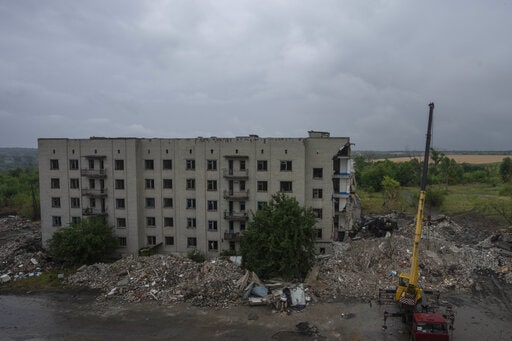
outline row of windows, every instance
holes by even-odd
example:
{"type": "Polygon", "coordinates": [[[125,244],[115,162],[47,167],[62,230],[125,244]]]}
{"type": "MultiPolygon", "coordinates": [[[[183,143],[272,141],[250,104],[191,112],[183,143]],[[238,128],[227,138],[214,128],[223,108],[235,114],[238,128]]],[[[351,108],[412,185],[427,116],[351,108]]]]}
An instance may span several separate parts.
{"type": "MultiPolygon", "coordinates": [[[[208,240],[208,248],[210,251],[214,251],[218,250],[218,240],[208,240]]],[[[187,247],[197,247],[197,237],[188,237],[187,240],[187,247]]],[[[174,245],[174,236],[164,236],[164,242],[166,246],[170,246],[174,245]]],[[[152,235],[146,236],[147,245],[156,245],[156,236],[152,235]]],[[[118,237],[119,246],[123,247],[127,247],[127,237],[118,237]]]]}
{"type": "MultiPolygon", "coordinates": [[[[291,160],[282,160],[280,163],[280,171],[292,171],[293,169],[291,160]]],[[[257,160],[257,171],[268,171],[268,160],[257,160]]],[[[124,160],[120,159],[114,159],[114,170],[125,170],[124,160]]],[[[144,159],[144,165],[146,170],[155,170],[155,163],[153,159],[144,159]]],[[[69,159],[69,170],[79,170],[79,159],[69,159]]],[[[196,166],[194,159],[189,159],[185,160],[185,170],[195,170],[196,166]]],[[[162,162],[162,170],[172,170],[172,159],[164,159],[162,162]]],[[[217,160],[208,159],[207,162],[207,170],[217,170],[217,160]]],[[[59,159],[50,159],[50,170],[59,170],[59,159]]],[[[323,178],[323,173],[322,168],[313,168],[313,178],[323,178]]],[[[239,160],[239,170],[246,170],[246,160],[239,160]]],[[[89,169],[94,169],[94,160],[89,160],[89,169]]],[[[103,169],[103,160],[100,160],[100,168],[103,169]]]]}
{"type": "MultiPolygon", "coordinates": [[[[292,181],[280,181],[280,192],[293,192],[292,181]]],[[[257,181],[257,192],[268,192],[268,181],[257,181]]],[[[217,191],[218,187],[217,180],[207,180],[207,191],[217,191]]],[[[125,183],[124,179],[115,179],[114,186],[116,190],[125,190],[125,183]]],[[[195,190],[196,186],[195,179],[186,179],[186,184],[185,186],[186,190],[195,190]]],[[[173,184],[172,179],[163,179],[162,184],[163,189],[173,189],[173,184]]],[[[51,189],[60,189],[60,178],[51,178],[51,189]]],[[[155,189],[155,183],[154,179],[145,179],[145,189],[155,189]]],[[[79,178],[72,178],[70,181],[70,189],[79,189],[79,178]]],[[[322,189],[314,189],[313,196],[315,198],[322,198],[322,189]]],[[[89,189],[93,189],[96,187],[94,178],[89,180],[89,189]]],[[[245,182],[240,180],[240,189],[245,190],[245,182]]],[[[103,190],[103,183],[99,185],[103,190]]]]}

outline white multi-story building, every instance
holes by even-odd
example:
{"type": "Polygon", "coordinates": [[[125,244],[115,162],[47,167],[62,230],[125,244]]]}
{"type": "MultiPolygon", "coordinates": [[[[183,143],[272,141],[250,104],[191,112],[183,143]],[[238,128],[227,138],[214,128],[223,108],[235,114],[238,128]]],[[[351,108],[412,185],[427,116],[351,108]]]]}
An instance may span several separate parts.
{"type": "Polygon", "coordinates": [[[302,206],[312,207],[317,217],[317,253],[330,253],[332,240],[341,240],[359,217],[359,202],[356,195],[350,156],[350,141],[348,137],[330,137],[329,133],[310,131],[308,138],[261,138],[255,135],[232,138],[107,138],[74,139],[44,138],[38,140],[42,235],[44,243],[60,228],[89,216],[104,216],[113,227],[123,254],[135,254],[142,248],[151,247],[157,252],[185,255],[195,248],[212,258],[222,250],[238,250],[240,234],[247,228],[252,213],[268,202],[273,194],[280,191],[295,197],[302,206]]]}

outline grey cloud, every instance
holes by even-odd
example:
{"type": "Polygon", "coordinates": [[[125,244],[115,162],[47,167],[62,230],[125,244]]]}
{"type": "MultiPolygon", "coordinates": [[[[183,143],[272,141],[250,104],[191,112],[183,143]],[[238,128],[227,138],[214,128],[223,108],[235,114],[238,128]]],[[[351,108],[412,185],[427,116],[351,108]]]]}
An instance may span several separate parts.
{"type": "Polygon", "coordinates": [[[436,101],[434,144],[441,149],[511,149],[512,141],[508,132],[511,122],[512,47],[509,43],[511,2],[457,1],[342,1],[301,2],[289,1],[120,1],[13,1],[0,4],[0,117],[0,146],[35,146],[38,137],[139,136],[155,137],[234,136],[254,133],[263,136],[305,136],[310,129],[326,130],[337,136],[350,136],[358,149],[422,149],[429,102],[436,101]]]}

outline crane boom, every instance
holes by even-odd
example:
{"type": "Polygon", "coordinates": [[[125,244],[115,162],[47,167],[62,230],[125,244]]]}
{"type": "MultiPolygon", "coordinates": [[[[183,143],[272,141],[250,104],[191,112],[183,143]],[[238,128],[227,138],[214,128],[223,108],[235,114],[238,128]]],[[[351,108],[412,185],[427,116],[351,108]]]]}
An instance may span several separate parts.
{"type": "Polygon", "coordinates": [[[420,192],[417,212],[416,217],[414,241],[413,246],[410,269],[409,273],[402,273],[399,277],[399,285],[397,288],[395,296],[395,300],[407,306],[415,306],[422,296],[423,290],[422,288],[418,287],[419,265],[419,244],[421,240],[422,230],[423,225],[427,178],[431,137],[434,103],[429,103],[429,115],[425,149],[420,187],[420,192]]]}

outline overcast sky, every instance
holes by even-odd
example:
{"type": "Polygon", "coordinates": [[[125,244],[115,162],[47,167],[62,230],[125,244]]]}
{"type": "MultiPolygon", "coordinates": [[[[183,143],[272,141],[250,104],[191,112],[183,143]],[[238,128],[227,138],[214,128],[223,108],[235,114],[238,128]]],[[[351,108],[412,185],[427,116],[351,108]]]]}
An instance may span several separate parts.
{"type": "Polygon", "coordinates": [[[229,137],[254,134],[264,137],[306,137],[308,130],[330,131],[331,136],[349,136],[358,150],[420,150],[424,148],[429,102],[435,101],[433,145],[440,150],[512,150],[512,1],[369,1],[203,0],[162,1],[92,0],[82,1],[0,0],[0,147],[37,147],[37,138],[59,137],[86,138],[93,136],[118,137],[229,137]]]}

